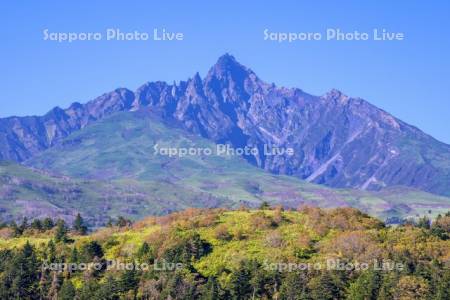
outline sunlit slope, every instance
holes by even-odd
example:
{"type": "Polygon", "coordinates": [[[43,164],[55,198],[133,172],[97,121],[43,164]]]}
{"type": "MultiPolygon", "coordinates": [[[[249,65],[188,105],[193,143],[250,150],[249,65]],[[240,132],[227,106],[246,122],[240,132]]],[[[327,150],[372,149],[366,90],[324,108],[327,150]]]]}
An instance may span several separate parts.
{"type": "MultiPolygon", "coordinates": [[[[47,169],[59,174],[79,178],[100,181],[107,181],[115,186],[127,187],[131,192],[140,194],[144,198],[149,197],[157,202],[155,212],[171,211],[187,204],[198,207],[237,206],[243,204],[254,206],[264,201],[295,207],[302,204],[311,204],[323,207],[350,206],[359,208],[373,215],[381,217],[402,217],[444,212],[450,208],[450,199],[406,188],[391,188],[379,193],[374,193],[352,190],[333,189],[308,183],[292,177],[274,175],[252,166],[239,156],[233,155],[206,155],[204,151],[197,150],[194,155],[174,156],[164,155],[161,149],[216,149],[216,145],[207,140],[165,123],[148,111],[119,113],[72,134],[61,143],[25,163],[40,169],[47,169]]],[[[138,217],[143,214],[139,207],[149,205],[145,200],[126,212],[130,217],[138,217]]],[[[123,199],[124,205],[129,205],[129,200],[123,199]]],[[[144,211],[153,213],[151,206],[144,211]]]]}

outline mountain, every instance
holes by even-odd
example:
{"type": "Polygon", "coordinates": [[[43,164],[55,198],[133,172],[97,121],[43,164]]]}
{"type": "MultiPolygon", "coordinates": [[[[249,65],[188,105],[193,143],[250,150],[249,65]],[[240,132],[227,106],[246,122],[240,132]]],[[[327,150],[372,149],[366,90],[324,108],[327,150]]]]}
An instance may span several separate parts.
{"type": "Polygon", "coordinates": [[[68,108],[64,110],[58,107],[54,108],[44,116],[14,117],[4,118],[0,119],[0,160],[10,160],[20,162],[25,160],[40,152],[53,146],[61,139],[93,122],[118,111],[129,110],[134,99],[134,94],[130,91],[126,89],[117,89],[114,91],[103,95],[83,105],[79,103],[75,102],[68,108]]]}
{"type": "Polygon", "coordinates": [[[116,112],[149,109],[167,121],[179,123],[186,130],[218,143],[228,143],[236,147],[255,147],[261,150],[258,155],[248,155],[244,158],[252,164],[273,173],[293,176],[310,182],[343,188],[357,188],[363,190],[379,190],[386,187],[406,186],[437,194],[450,196],[450,146],[438,141],[414,127],[405,123],[362,99],[349,97],[337,90],[333,90],[322,96],[313,96],[299,89],[278,87],[263,81],[251,70],[237,62],[233,56],[226,54],[220,58],[203,79],[197,74],[188,80],[177,83],[153,82],[145,84],[134,93],[125,89],[119,89],[84,104],[75,103],[65,110],[58,108],[41,117],[13,117],[0,120],[0,158],[21,162],[31,158],[40,152],[56,145],[66,136],[116,112]],[[268,156],[262,150],[265,144],[269,147],[294,148],[294,155],[283,154],[268,156]]]}
{"type": "Polygon", "coordinates": [[[222,56],[202,81],[198,75],[179,86],[159,83],[149,83],[137,90],[134,107],[154,107],[182,122],[185,128],[219,143],[229,142],[237,147],[247,146],[260,148],[264,145],[295,148],[295,155],[255,156],[246,158],[258,166],[274,173],[292,175],[308,181],[336,187],[348,187],[375,190],[388,186],[402,185],[414,187],[435,193],[449,195],[450,163],[450,146],[440,142],[361,99],[349,97],[334,89],[322,97],[312,96],[298,89],[278,88],[259,79],[253,71],[241,65],[230,55],[222,56]]]}
{"type": "MultiPolygon", "coordinates": [[[[243,204],[250,207],[258,207],[264,200],[274,205],[280,204],[286,207],[296,208],[301,205],[310,205],[322,207],[332,207],[353,206],[382,219],[394,220],[421,215],[435,215],[450,210],[450,199],[408,188],[394,187],[378,192],[372,192],[349,189],[333,189],[303,181],[291,176],[275,175],[247,163],[240,155],[218,155],[214,153],[216,146],[213,142],[183,129],[183,125],[154,114],[151,110],[143,108],[137,111],[115,113],[70,135],[51,148],[38,154],[26,161],[25,165],[38,169],[45,169],[58,176],[101,183],[107,182],[110,186],[124,189],[130,193],[124,200],[122,209],[93,210],[93,214],[116,216],[120,214],[133,219],[142,218],[145,214],[166,213],[188,207],[238,207],[243,204]],[[156,149],[211,149],[211,156],[200,151],[191,155],[168,155],[156,149]]],[[[120,203],[120,199],[111,196],[113,203],[120,203]]],[[[92,211],[82,210],[91,216],[92,211]]]]}

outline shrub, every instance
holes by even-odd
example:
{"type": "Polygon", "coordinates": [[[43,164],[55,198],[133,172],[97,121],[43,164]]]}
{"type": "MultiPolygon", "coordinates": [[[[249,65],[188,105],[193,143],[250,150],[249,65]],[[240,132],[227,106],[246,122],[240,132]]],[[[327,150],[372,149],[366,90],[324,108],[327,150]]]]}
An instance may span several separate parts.
{"type": "Polygon", "coordinates": [[[349,260],[355,260],[361,262],[371,262],[375,259],[379,259],[382,251],[372,236],[368,233],[361,231],[354,231],[350,232],[342,232],[332,239],[322,243],[320,245],[321,252],[328,255],[338,255],[349,260]]]}
{"type": "Polygon", "coordinates": [[[428,283],[425,279],[421,277],[411,276],[402,276],[399,280],[394,293],[394,299],[399,300],[422,299],[428,299],[430,291],[430,288],[428,283]]]}
{"type": "Polygon", "coordinates": [[[273,226],[274,224],[273,219],[270,217],[264,214],[264,212],[258,212],[250,216],[250,222],[254,230],[258,230],[267,229],[273,226]]]}
{"type": "Polygon", "coordinates": [[[14,230],[10,228],[4,228],[0,229],[0,238],[3,239],[8,239],[14,237],[15,233],[14,235],[14,230]]]}
{"type": "Polygon", "coordinates": [[[274,211],[274,213],[273,220],[276,225],[280,225],[283,220],[283,213],[282,215],[283,210],[282,206],[277,206],[274,211]]]}
{"type": "Polygon", "coordinates": [[[232,239],[232,236],[228,229],[228,228],[225,224],[221,224],[217,226],[215,230],[215,238],[219,240],[226,241],[228,241],[232,239]]]}
{"type": "Polygon", "coordinates": [[[246,234],[244,230],[245,229],[239,228],[238,228],[234,230],[233,235],[234,239],[237,240],[244,240],[246,238],[246,234]]]}
{"type": "Polygon", "coordinates": [[[277,248],[282,246],[283,240],[282,236],[279,231],[272,231],[267,235],[265,240],[268,247],[277,248]]]}

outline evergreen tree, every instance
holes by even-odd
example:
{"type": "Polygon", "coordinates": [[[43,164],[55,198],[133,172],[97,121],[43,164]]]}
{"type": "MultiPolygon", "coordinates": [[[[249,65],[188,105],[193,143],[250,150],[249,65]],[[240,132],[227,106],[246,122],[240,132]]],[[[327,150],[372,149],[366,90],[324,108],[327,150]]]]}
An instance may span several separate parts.
{"type": "Polygon", "coordinates": [[[204,300],[215,300],[220,298],[220,288],[215,277],[210,277],[205,285],[203,286],[201,299],[204,300]]]}
{"type": "Polygon", "coordinates": [[[28,227],[28,218],[26,217],[24,217],[21,224],[19,228],[20,228],[21,233],[23,233],[28,227]]]}
{"type": "Polygon", "coordinates": [[[438,284],[437,285],[436,296],[435,294],[434,300],[446,300],[450,299],[450,271],[448,268],[444,273],[442,277],[440,279],[438,284]]]}
{"type": "Polygon", "coordinates": [[[104,300],[96,297],[97,292],[98,293],[100,286],[98,282],[94,280],[89,280],[85,281],[79,292],[78,296],[79,300],[104,300]]]}
{"type": "Polygon", "coordinates": [[[60,275],[55,270],[52,274],[51,278],[52,278],[51,284],[48,291],[47,299],[56,300],[58,299],[58,291],[61,285],[62,279],[60,275]]]}
{"type": "Polygon", "coordinates": [[[78,263],[79,261],[79,255],[78,251],[76,247],[73,247],[71,251],[71,253],[69,257],[69,262],[72,263],[78,263]]]}
{"type": "Polygon", "coordinates": [[[66,279],[63,283],[59,292],[58,296],[58,300],[71,300],[75,299],[76,294],[76,290],[71,280],[66,279]]]}
{"type": "Polygon", "coordinates": [[[116,222],[116,226],[121,227],[125,227],[130,226],[132,222],[131,221],[127,219],[122,216],[119,216],[116,222]]]}
{"type": "Polygon", "coordinates": [[[267,210],[271,208],[270,204],[266,201],[264,201],[260,204],[259,209],[262,210],[267,210]]]}
{"type": "Polygon", "coordinates": [[[33,247],[27,242],[23,248],[15,255],[13,256],[11,261],[7,265],[3,273],[0,292],[1,299],[39,299],[39,264],[33,247]]]}
{"type": "Polygon", "coordinates": [[[183,275],[181,271],[177,271],[172,273],[164,287],[161,293],[161,299],[180,299],[193,300],[198,299],[198,295],[196,293],[196,288],[194,283],[188,281],[183,275]]]}
{"type": "Polygon", "coordinates": [[[231,282],[231,294],[234,299],[248,299],[252,297],[253,293],[253,289],[250,283],[252,276],[250,269],[248,267],[247,262],[241,262],[241,263],[238,269],[232,273],[231,282]]]}
{"type": "Polygon", "coordinates": [[[54,244],[53,240],[50,240],[47,245],[47,248],[45,252],[45,258],[49,264],[50,263],[56,262],[57,256],[55,242],[54,244]]]}
{"type": "Polygon", "coordinates": [[[183,237],[176,237],[174,241],[174,245],[166,250],[162,257],[169,262],[178,262],[186,264],[190,264],[193,259],[198,259],[203,256],[207,254],[211,251],[211,245],[206,241],[202,239],[198,233],[193,233],[183,237]]]}
{"type": "Polygon", "coordinates": [[[364,272],[357,278],[355,282],[351,283],[348,290],[347,299],[352,300],[376,300],[378,297],[379,290],[381,286],[382,282],[382,278],[380,273],[371,269],[364,272]]]}
{"type": "Polygon", "coordinates": [[[7,268],[11,261],[14,256],[14,252],[8,249],[4,249],[6,250],[0,250],[0,273],[4,272],[7,268]]]}
{"type": "Polygon", "coordinates": [[[289,272],[282,281],[282,284],[280,288],[280,298],[288,300],[304,300],[308,299],[307,294],[308,294],[307,287],[308,280],[307,276],[305,272],[289,272]]]}
{"type": "Polygon", "coordinates": [[[82,246],[81,249],[81,256],[84,262],[91,262],[96,258],[101,258],[105,255],[104,254],[103,250],[100,244],[96,241],[90,241],[82,246]]]}
{"type": "Polygon", "coordinates": [[[45,270],[41,272],[39,281],[38,288],[39,298],[42,299],[46,299],[50,288],[51,283],[51,279],[50,274],[48,270],[45,270]]]}
{"type": "Polygon", "coordinates": [[[390,272],[384,275],[381,286],[379,292],[378,299],[376,300],[390,300],[394,298],[393,292],[395,291],[395,287],[397,283],[398,279],[398,274],[390,272]]]}
{"type": "Polygon", "coordinates": [[[430,229],[431,225],[431,221],[427,216],[423,216],[425,217],[419,219],[417,225],[417,227],[426,229],[430,229]]]}
{"type": "Polygon", "coordinates": [[[277,281],[278,277],[276,273],[270,273],[262,268],[256,260],[252,260],[247,263],[247,267],[249,270],[252,276],[250,280],[250,284],[252,288],[252,298],[272,298],[272,294],[274,294],[278,283],[277,281]]]}
{"type": "Polygon", "coordinates": [[[111,217],[109,217],[108,219],[108,223],[107,221],[106,226],[110,228],[111,227],[113,227],[113,221],[111,217]]]}
{"type": "Polygon", "coordinates": [[[17,237],[21,236],[23,232],[20,228],[15,221],[13,221],[10,223],[10,227],[13,231],[13,235],[16,237],[17,237]]]}
{"type": "Polygon", "coordinates": [[[342,281],[340,277],[339,279],[338,273],[333,273],[328,271],[324,271],[319,274],[315,276],[309,281],[308,286],[310,293],[311,298],[315,300],[339,299],[343,298],[344,283],[342,281]]]}
{"type": "Polygon", "coordinates": [[[31,224],[30,227],[39,231],[43,230],[43,228],[42,221],[38,219],[34,219],[31,224]]]}
{"type": "Polygon", "coordinates": [[[68,241],[68,235],[67,237],[68,230],[64,221],[62,220],[58,220],[56,227],[55,238],[56,242],[60,242],[65,243],[68,241]]]}
{"type": "Polygon", "coordinates": [[[52,219],[48,217],[44,219],[42,223],[42,226],[44,230],[49,230],[53,228],[54,227],[54,223],[52,219]]]}
{"type": "Polygon", "coordinates": [[[136,255],[139,262],[151,262],[153,259],[152,250],[147,242],[144,242],[138,250],[136,255]]]}
{"type": "Polygon", "coordinates": [[[80,214],[78,213],[75,219],[73,224],[73,228],[77,233],[81,235],[85,235],[87,233],[88,229],[86,225],[85,226],[84,221],[80,214]]]}
{"type": "Polygon", "coordinates": [[[126,270],[121,274],[120,281],[120,292],[136,291],[138,286],[139,280],[138,273],[134,268],[130,270],[126,270]]]}
{"type": "Polygon", "coordinates": [[[98,299],[107,300],[114,300],[119,299],[119,297],[117,293],[118,289],[117,283],[112,276],[107,276],[107,277],[104,284],[102,284],[96,293],[94,298],[98,299]]]}

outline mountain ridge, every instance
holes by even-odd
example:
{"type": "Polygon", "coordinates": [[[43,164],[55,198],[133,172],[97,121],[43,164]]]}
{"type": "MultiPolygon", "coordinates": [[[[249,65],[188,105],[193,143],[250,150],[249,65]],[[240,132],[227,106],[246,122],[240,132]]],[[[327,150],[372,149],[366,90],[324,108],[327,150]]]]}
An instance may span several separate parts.
{"type": "MultiPolygon", "coordinates": [[[[382,219],[396,220],[421,215],[434,215],[444,212],[450,208],[449,198],[430,194],[409,188],[392,187],[379,192],[370,192],[351,189],[334,189],[306,182],[292,176],[274,175],[249,164],[240,156],[231,154],[193,155],[171,156],[155,150],[154,146],[175,148],[214,149],[216,145],[211,141],[189,132],[171,122],[167,122],[149,110],[141,110],[133,112],[120,112],[107,117],[70,135],[59,144],[26,161],[25,165],[40,169],[45,169],[60,176],[66,176],[74,180],[114,183],[119,187],[111,189],[121,194],[124,186],[127,191],[123,209],[101,210],[102,214],[113,215],[119,211],[134,219],[142,216],[142,211],[151,212],[156,202],[161,210],[172,211],[188,204],[195,207],[237,207],[242,204],[251,207],[257,207],[261,202],[266,201],[274,205],[282,205],[287,208],[295,208],[305,204],[320,207],[330,207],[349,206],[358,208],[382,219]]],[[[121,199],[112,194],[111,200],[113,204],[120,203],[121,199]]]]}
{"type": "Polygon", "coordinates": [[[235,147],[293,147],[297,154],[291,157],[280,155],[269,157],[263,155],[245,157],[247,161],[272,173],[290,175],[312,182],[334,187],[378,190],[387,186],[404,185],[443,195],[450,195],[448,184],[450,177],[450,147],[362,99],[350,97],[335,89],[321,96],[313,96],[297,88],[283,88],[264,82],[250,69],[242,65],[231,55],[225,53],[211,68],[203,80],[197,72],[191,79],[172,84],[160,81],[146,83],[133,92],[124,88],[114,90],[84,104],[75,103],[66,109],[55,108],[42,117],[16,117],[0,119],[0,159],[8,159],[22,162],[51,147],[70,134],[116,112],[149,108],[166,118],[175,120],[188,131],[209,139],[217,143],[228,143],[235,147]]]}

